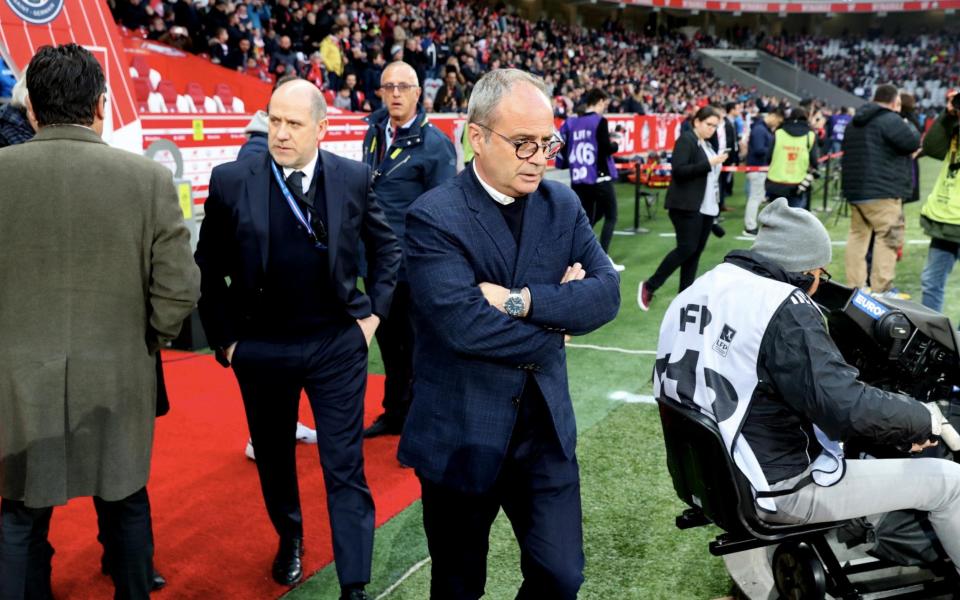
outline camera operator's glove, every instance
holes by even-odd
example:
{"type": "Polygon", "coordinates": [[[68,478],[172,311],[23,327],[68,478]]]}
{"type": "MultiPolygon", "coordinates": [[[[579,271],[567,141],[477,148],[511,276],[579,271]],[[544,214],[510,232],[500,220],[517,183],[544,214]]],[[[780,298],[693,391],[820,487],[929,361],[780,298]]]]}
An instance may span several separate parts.
{"type": "Polygon", "coordinates": [[[957,431],[943,415],[936,401],[923,404],[931,414],[932,430],[932,434],[940,437],[949,448],[955,452],[960,451],[960,435],[957,431]]]}

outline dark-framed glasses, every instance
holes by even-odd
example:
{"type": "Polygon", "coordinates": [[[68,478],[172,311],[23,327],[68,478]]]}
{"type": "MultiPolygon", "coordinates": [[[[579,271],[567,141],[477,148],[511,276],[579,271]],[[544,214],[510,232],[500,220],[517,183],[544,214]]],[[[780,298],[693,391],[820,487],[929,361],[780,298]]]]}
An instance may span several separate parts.
{"type": "Polygon", "coordinates": [[[832,279],[832,275],[824,268],[820,268],[820,274],[819,278],[821,283],[829,282],[832,279]]]}
{"type": "Polygon", "coordinates": [[[381,84],[381,88],[385,93],[390,94],[394,93],[396,90],[402,94],[419,87],[418,85],[406,83],[384,83],[386,84],[381,84]]]}
{"type": "Polygon", "coordinates": [[[550,160],[556,157],[564,145],[564,141],[555,135],[549,141],[542,143],[532,140],[524,140],[520,141],[514,140],[502,134],[483,124],[475,123],[480,127],[498,136],[515,147],[515,152],[518,159],[525,160],[534,156],[538,150],[542,150],[546,159],[550,160]]]}

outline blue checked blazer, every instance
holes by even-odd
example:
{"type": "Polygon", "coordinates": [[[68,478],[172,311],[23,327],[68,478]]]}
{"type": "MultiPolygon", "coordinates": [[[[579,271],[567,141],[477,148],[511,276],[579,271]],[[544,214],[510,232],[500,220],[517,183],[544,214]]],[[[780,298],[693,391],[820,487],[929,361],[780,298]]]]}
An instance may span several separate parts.
{"type": "Polygon", "coordinates": [[[507,449],[525,380],[529,374],[542,392],[564,453],[573,459],[576,441],[575,420],[567,380],[564,334],[582,335],[594,330],[615,318],[620,304],[619,277],[598,243],[577,196],[565,185],[545,180],[527,200],[519,248],[495,202],[480,185],[470,164],[461,174],[423,195],[411,206],[406,219],[405,246],[415,325],[413,399],[399,447],[399,459],[430,481],[473,494],[487,490],[494,484],[507,449]],[[477,285],[483,281],[511,288],[530,288],[532,312],[526,319],[511,318],[489,305],[477,285]],[[583,280],[559,285],[567,267],[579,261],[588,275],[583,280]]]}

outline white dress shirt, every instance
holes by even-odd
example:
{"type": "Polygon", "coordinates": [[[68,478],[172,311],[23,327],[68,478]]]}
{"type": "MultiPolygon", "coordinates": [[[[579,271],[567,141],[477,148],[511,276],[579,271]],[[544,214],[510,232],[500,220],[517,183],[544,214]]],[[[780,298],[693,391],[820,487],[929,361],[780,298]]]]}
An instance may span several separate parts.
{"type": "Polygon", "coordinates": [[[320,152],[316,151],[312,159],[301,169],[295,169],[291,167],[284,167],[283,172],[285,182],[293,172],[298,171],[303,173],[301,193],[305,195],[309,189],[315,172],[316,163],[320,152]]]}
{"type": "Polygon", "coordinates": [[[485,182],[483,178],[479,174],[476,168],[476,160],[473,164],[474,173],[481,185],[485,190],[493,199],[496,203],[506,206],[515,202],[515,198],[503,194],[499,192],[494,188],[485,182]]]}

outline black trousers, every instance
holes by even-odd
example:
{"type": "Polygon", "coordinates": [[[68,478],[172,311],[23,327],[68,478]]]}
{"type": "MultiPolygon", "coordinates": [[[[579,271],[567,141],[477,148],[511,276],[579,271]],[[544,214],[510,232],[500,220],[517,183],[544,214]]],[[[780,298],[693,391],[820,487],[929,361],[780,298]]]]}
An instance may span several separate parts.
{"type": "Polygon", "coordinates": [[[604,222],[599,238],[599,242],[604,252],[609,253],[609,249],[617,222],[618,214],[617,200],[613,181],[607,181],[591,185],[576,184],[571,187],[578,196],[585,211],[591,226],[595,225],[602,218],[604,222]]]}
{"type": "MultiPolygon", "coordinates": [[[[482,494],[469,494],[421,478],[424,527],[432,560],[431,599],[436,600],[473,600],[483,596],[486,578],[488,543],[490,528],[501,506],[509,519],[520,547],[523,582],[516,598],[524,600],[556,600],[575,599],[583,580],[582,518],[577,458],[568,459],[564,456],[542,397],[538,397],[541,406],[529,418],[519,417],[500,473],[493,488],[482,494]]],[[[526,394],[521,402],[530,402],[526,394]]]]}
{"type": "Polygon", "coordinates": [[[700,256],[704,249],[711,230],[715,217],[704,215],[698,212],[676,210],[670,209],[669,215],[676,231],[677,246],[664,257],[653,276],[646,282],[652,291],[658,290],[677,268],[680,268],[680,283],[679,288],[681,292],[692,284],[695,280],[700,256]]]}
{"type": "Polygon", "coordinates": [[[389,313],[377,329],[376,336],[384,365],[385,375],[385,387],[382,405],[384,409],[383,418],[392,424],[402,426],[411,405],[413,340],[414,335],[411,317],[410,289],[407,281],[398,281],[393,297],[389,313]]]}
{"type": "Polygon", "coordinates": [[[286,538],[304,536],[296,468],[295,435],[301,391],[307,394],[315,420],[320,458],[324,478],[337,572],[341,585],[369,582],[373,547],[374,505],[363,471],[362,435],[363,403],[367,371],[367,345],[359,326],[351,322],[324,335],[300,342],[283,342],[247,339],[237,343],[232,363],[241,391],[251,439],[256,452],[256,463],[267,512],[279,536],[286,538]]]}
{"type": "MultiPolygon", "coordinates": [[[[48,540],[49,528],[54,507],[36,508],[26,507],[23,502],[5,499],[0,502],[0,600],[46,600],[52,598],[50,578],[53,549],[48,540]]],[[[146,489],[142,489],[119,501],[108,501],[94,497],[104,545],[114,561],[111,576],[115,586],[115,600],[143,600],[149,597],[151,587],[153,546],[149,504],[146,489]]]]}

